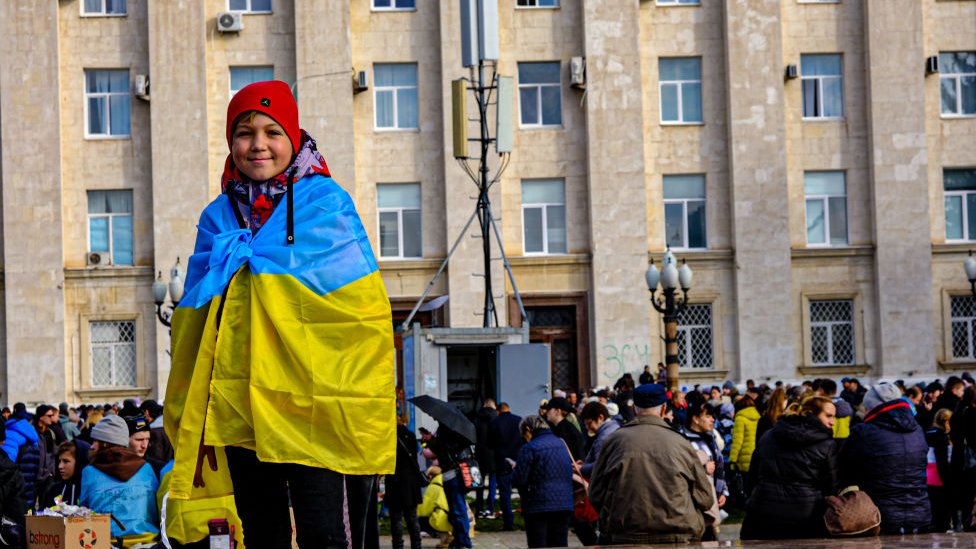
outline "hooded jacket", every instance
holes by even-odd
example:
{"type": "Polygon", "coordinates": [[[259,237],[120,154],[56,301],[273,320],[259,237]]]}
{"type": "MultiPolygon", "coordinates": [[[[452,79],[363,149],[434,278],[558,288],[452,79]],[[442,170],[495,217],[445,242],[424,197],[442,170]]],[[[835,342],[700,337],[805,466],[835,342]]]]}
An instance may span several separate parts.
{"type": "Polygon", "coordinates": [[[825,496],[833,494],[836,487],[836,448],[832,430],[824,425],[814,416],[787,415],[780,418],[761,442],[753,455],[751,473],[756,483],[748,503],[741,535],[743,539],[781,539],[826,536],[823,519],[825,496]]]}
{"type": "Polygon", "coordinates": [[[29,508],[33,509],[36,497],[35,488],[40,466],[40,450],[38,444],[38,434],[34,427],[25,419],[12,417],[5,422],[6,434],[6,439],[3,445],[3,450],[7,455],[19,468],[24,482],[25,496],[29,508]]]}
{"type": "Polygon", "coordinates": [[[82,472],[80,504],[99,513],[110,513],[124,525],[124,529],[113,520],[111,527],[112,537],[159,533],[159,516],[156,499],[156,493],[159,483],[151,465],[134,452],[125,447],[109,447],[90,455],[90,463],[82,472]]]}
{"type": "Polygon", "coordinates": [[[74,441],[76,446],[75,459],[75,469],[72,477],[66,480],[61,478],[59,473],[56,482],[51,485],[43,496],[40,505],[42,507],[48,507],[54,505],[56,496],[61,496],[64,503],[73,505],[77,505],[80,499],[81,491],[81,481],[83,469],[89,464],[89,456],[90,446],[85,442],[79,439],[74,441]]]}
{"type": "Polygon", "coordinates": [[[518,487],[524,513],[534,513],[568,511],[573,510],[573,486],[572,482],[573,468],[569,452],[564,442],[549,429],[540,429],[533,432],[533,438],[520,449],[512,480],[513,484],[518,487]]]}
{"type": "Polygon", "coordinates": [[[11,518],[23,525],[23,518],[27,511],[27,504],[24,479],[17,465],[5,455],[0,454],[0,515],[11,518]]]}
{"type": "Polygon", "coordinates": [[[833,436],[837,439],[846,439],[850,436],[851,423],[854,412],[853,407],[845,400],[839,397],[831,398],[836,410],[835,421],[833,429],[833,436]]]}
{"type": "Polygon", "coordinates": [[[741,472],[749,472],[752,455],[755,450],[757,429],[760,416],[758,409],[753,406],[749,406],[735,413],[731,448],[729,458],[730,464],[737,467],[741,472]]]}
{"type": "Polygon", "coordinates": [[[909,403],[900,398],[877,406],[868,413],[863,422],[852,428],[850,436],[842,448],[839,459],[840,487],[855,485],[868,493],[881,512],[882,532],[895,533],[902,530],[906,532],[927,527],[931,520],[930,504],[926,487],[926,473],[928,446],[924,434],[912,415],[909,403]]]}

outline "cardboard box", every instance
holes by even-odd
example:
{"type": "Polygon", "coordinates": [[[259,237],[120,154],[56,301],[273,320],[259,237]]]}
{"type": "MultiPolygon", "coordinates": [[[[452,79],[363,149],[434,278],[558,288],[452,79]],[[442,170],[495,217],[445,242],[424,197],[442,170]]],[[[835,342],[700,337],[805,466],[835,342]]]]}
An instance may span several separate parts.
{"type": "Polygon", "coordinates": [[[87,517],[68,517],[27,515],[26,520],[26,533],[27,549],[63,549],[68,547],[83,549],[106,549],[111,548],[110,516],[106,514],[87,517]]]}

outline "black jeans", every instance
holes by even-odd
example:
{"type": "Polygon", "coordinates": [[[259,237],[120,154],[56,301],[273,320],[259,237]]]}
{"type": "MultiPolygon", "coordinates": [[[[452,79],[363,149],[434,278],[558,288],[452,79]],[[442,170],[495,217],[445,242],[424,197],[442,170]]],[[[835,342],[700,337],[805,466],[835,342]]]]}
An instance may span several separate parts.
{"type": "Polygon", "coordinates": [[[558,512],[526,513],[524,515],[527,546],[531,548],[544,547],[566,547],[568,543],[568,533],[571,511],[562,511],[558,512]]]}
{"type": "Polygon", "coordinates": [[[293,464],[260,462],[253,451],[236,447],[226,447],[226,455],[234,489],[235,503],[242,522],[244,542],[247,547],[274,549],[291,549],[291,518],[289,512],[289,497],[294,513],[298,547],[311,549],[328,548],[345,549],[347,545],[347,525],[356,549],[363,546],[370,491],[374,489],[374,476],[347,476],[328,469],[293,464]],[[348,506],[349,525],[344,519],[344,500],[348,506]]]}
{"type": "Polygon", "coordinates": [[[392,539],[392,545],[394,549],[403,549],[404,545],[403,534],[403,522],[406,522],[407,529],[410,537],[410,549],[421,549],[421,543],[420,526],[416,506],[403,509],[398,505],[388,505],[390,524],[392,539]]]}

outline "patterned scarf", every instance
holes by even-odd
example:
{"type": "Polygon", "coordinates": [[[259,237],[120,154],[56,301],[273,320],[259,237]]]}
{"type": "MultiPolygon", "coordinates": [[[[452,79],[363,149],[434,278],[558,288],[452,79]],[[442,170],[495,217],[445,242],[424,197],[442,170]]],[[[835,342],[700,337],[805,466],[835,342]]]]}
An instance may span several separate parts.
{"type": "Polygon", "coordinates": [[[290,182],[296,182],[307,175],[320,174],[327,177],[331,176],[323,156],[318,152],[315,140],[302,129],[301,147],[291,164],[280,174],[266,181],[253,181],[236,168],[229,154],[227,158],[221,180],[223,191],[231,197],[247,228],[256,233],[270,217],[275,208],[284,196],[290,182]]]}

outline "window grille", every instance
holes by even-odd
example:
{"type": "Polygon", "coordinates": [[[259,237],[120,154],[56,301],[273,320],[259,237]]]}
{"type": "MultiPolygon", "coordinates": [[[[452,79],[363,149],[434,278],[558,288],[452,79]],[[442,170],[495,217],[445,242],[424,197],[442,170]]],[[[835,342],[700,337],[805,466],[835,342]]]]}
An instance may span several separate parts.
{"type": "Polygon", "coordinates": [[[976,325],[976,301],[970,296],[951,296],[950,301],[951,331],[952,341],[952,359],[976,359],[976,325]]]}
{"type": "Polygon", "coordinates": [[[828,301],[810,301],[811,359],[814,365],[828,365],[855,364],[855,344],[853,324],[853,300],[830,300],[828,301]]]}
{"type": "Polygon", "coordinates": [[[135,322],[131,320],[123,321],[91,321],[90,327],[91,385],[95,387],[132,387],[137,385],[136,366],[136,347],[135,322]]]}
{"type": "Polygon", "coordinates": [[[712,307],[710,304],[694,304],[688,306],[678,317],[678,325],[677,330],[679,366],[683,368],[698,369],[713,369],[712,307]]]}

